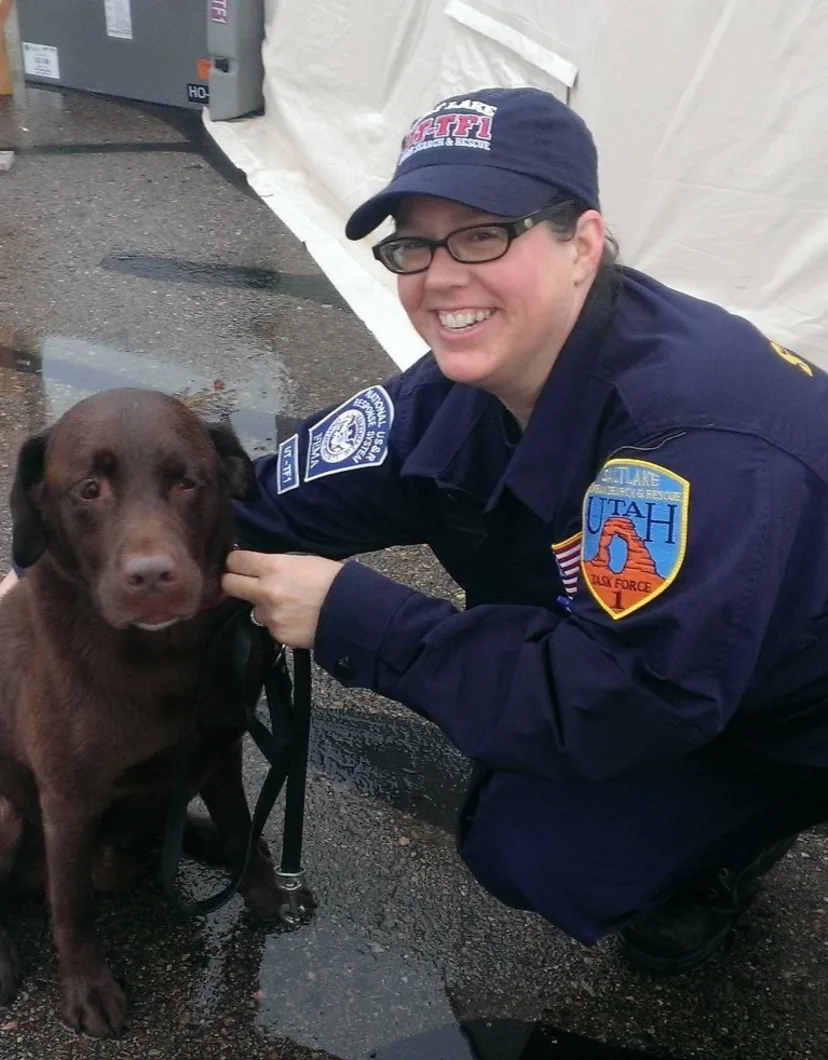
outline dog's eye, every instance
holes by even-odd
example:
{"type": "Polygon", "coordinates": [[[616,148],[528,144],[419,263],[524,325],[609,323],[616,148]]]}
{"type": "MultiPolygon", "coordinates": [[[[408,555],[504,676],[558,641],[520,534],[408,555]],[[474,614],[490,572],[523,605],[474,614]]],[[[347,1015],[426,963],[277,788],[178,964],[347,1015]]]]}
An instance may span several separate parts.
{"type": "Polygon", "coordinates": [[[98,479],[89,479],[81,483],[79,490],[80,497],[85,500],[94,500],[101,496],[101,487],[98,479]]]}
{"type": "Polygon", "coordinates": [[[177,487],[182,490],[186,491],[190,491],[196,488],[198,484],[197,480],[192,475],[184,475],[177,481],[177,487]]]}

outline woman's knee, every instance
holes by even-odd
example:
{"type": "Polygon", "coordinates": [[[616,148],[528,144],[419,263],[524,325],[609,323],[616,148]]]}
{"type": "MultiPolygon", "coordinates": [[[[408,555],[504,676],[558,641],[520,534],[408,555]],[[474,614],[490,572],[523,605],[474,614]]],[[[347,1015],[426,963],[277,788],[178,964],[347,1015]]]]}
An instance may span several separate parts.
{"type": "Polygon", "coordinates": [[[457,847],[460,856],[479,884],[488,892],[504,904],[515,909],[537,911],[521,886],[522,872],[516,871],[515,856],[497,830],[488,827],[486,822],[471,822],[457,847]]]}
{"type": "Polygon", "coordinates": [[[482,887],[509,907],[535,912],[578,941],[588,944],[615,930],[633,912],[647,904],[659,870],[619,835],[608,833],[607,824],[591,814],[577,812],[565,792],[539,778],[494,773],[470,797],[462,822],[458,843],[458,853],[482,887]]]}

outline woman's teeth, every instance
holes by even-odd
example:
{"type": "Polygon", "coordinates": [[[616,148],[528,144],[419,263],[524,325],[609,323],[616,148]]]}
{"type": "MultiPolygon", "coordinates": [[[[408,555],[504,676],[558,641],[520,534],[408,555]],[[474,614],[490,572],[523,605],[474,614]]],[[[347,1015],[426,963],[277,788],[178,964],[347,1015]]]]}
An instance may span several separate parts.
{"type": "Polygon", "coordinates": [[[469,327],[488,318],[491,314],[492,310],[464,310],[466,311],[444,312],[438,312],[438,317],[442,326],[451,329],[460,329],[469,327]]]}

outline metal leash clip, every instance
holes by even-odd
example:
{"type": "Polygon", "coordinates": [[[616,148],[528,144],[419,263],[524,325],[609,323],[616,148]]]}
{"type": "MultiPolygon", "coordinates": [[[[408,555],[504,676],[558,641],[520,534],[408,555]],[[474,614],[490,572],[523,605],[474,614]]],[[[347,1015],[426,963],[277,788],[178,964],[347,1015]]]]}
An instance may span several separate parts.
{"type": "Polygon", "coordinates": [[[290,873],[279,870],[276,874],[276,881],[279,888],[284,894],[285,900],[279,908],[279,919],[290,926],[297,926],[307,922],[313,914],[313,909],[305,903],[305,894],[304,871],[290,873]]]}

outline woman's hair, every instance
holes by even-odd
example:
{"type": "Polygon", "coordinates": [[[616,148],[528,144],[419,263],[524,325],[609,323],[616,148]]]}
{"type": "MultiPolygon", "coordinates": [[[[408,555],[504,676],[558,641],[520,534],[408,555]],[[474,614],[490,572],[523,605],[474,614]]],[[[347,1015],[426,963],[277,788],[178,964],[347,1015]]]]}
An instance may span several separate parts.
{"type": "MultiPolygon", "coordinates": [[[[545,221],[556,237],[562,241],[568,241],[574,237],[579,217],[591,208],[567,193],[556,191],[545,207],[553,208],[556,212],[545,221]]],[[[620,248],[616,238],[607,231],[604,250],[596,279],[604,275],[616,282],[619,265],[620,248]]]]}
{"type": "MultiPolygon", "coordinates": [[[[620,262],[620,249],[616,238],[607,231],[605,235],[605,243],[602,258],[585,304],[585,311],[604,315],[612,311],[621,292],[623,277],[620,262]]],[[[556,191],[546,206],[555,208],[555,213],[545,220],[556,239],[567,241],[574,237],[579,217],[592,208],[565,192],[556,191]]]]}

